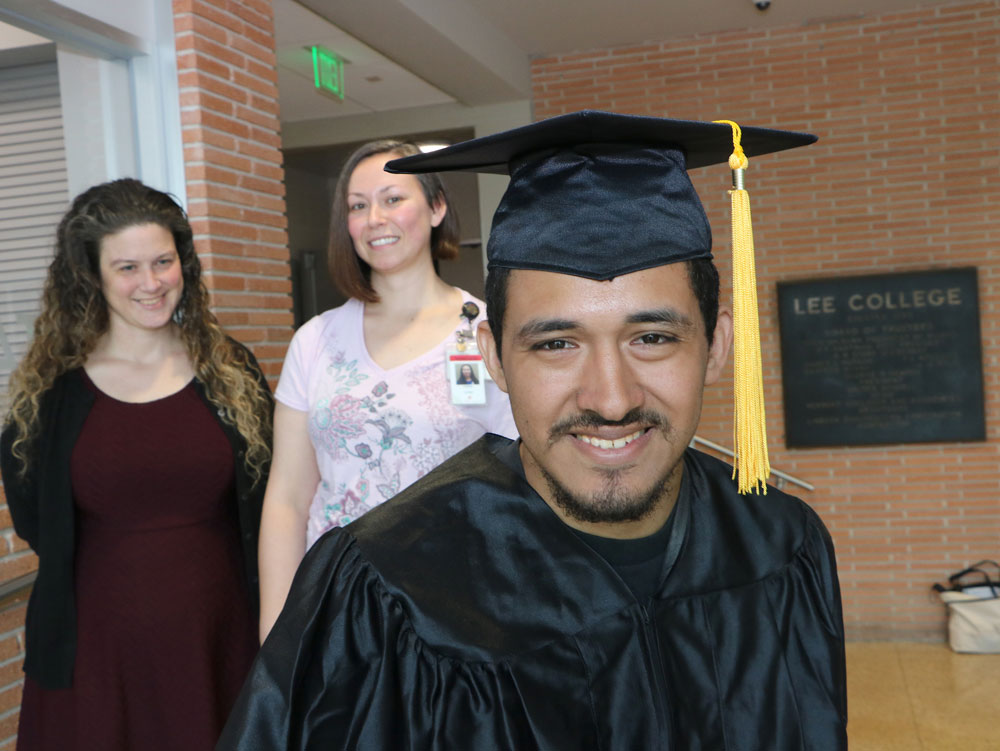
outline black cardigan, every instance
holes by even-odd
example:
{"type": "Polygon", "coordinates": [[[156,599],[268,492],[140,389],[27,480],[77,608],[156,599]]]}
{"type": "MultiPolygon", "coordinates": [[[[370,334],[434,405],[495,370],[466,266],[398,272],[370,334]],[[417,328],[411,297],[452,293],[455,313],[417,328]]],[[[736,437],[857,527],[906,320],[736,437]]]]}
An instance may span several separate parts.
{"type": "MultiPolygon", "coordinates": [[[[26,620],[25,672],[46,689],[71,687],[76,648],[76,622],[74,572],[75,534],[75,510],[70,481],[70,461],[71,453],[95,398],[85,384],[80,368],[63,374],[43,396],[38,418],[42,427],[31,450],[32,457],[27,476],[22,478],[20,461],[10,452],[17,432],[9,423],[0,435],[0,466],[8,505],[17,534],[29,544],[39,557],[38,573],[29,602],[26,620]]],[[[251,603],[256,614],[259,607],[257,545],[267,466],[260,480],[255,483],[245,467],[246,442],[235,428],[222,420],[215,405],[208,401],[203,384],[195,378],[194,385],[198,394],[217,418],[232,447],[236,466],[237,509],[245,567],[251,603]]],[[[254,374],[270,394],[267,383],[256,362],[250,354],[254,374]]]]}

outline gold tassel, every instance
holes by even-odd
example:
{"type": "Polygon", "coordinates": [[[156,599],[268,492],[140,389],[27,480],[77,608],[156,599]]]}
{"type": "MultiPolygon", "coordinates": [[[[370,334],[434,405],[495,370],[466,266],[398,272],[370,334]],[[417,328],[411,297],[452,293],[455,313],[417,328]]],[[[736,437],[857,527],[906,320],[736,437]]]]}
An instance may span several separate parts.
{"type": "Polygon", "coordinates": [[[770,473],[766,434],[766,424],[763,388],[754,247],[749,196],[743,185],[743,176],[749,162],[741,146],[741,129],[736,122],[725,120],[714,121],[732,126],[734,147],[729,163],[733,176],[733,188],[730,192],[732,211],[734,362],[735,415],[734,420],[734,480],[738,476],[739,493],[767,493],[766,481],[770,473]]]}

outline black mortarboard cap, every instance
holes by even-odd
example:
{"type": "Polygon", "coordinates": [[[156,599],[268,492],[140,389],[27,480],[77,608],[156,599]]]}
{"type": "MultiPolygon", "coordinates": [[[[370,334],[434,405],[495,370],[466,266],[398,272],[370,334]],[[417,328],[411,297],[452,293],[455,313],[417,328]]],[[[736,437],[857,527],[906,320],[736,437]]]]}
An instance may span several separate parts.
{"type": "MultiPolygon", "coordinates": [[[[733,149],[731,125],[587,111],[552,118],[515,129],[463,142],[434,152],[393,160],[385,168],[391,172],[422,173],[454,170],[509,174],[512,178],[495,214],[487,248],[488,267],[539,269],[603,280],[651,267],[711,256],[711,232],[708,220],[686,170],[728,161],[733,149]]],[[[742,150],[749,157],[813,143],[815,135],[749,127],[742,129],[742,150]]]]}

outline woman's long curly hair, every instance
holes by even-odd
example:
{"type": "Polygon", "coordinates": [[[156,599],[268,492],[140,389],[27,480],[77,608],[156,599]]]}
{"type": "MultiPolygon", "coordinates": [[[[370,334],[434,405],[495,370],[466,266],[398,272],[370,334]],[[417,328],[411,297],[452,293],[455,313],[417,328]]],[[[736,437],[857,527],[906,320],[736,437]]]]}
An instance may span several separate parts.
{"type": "Polygon", "coordinates": [[[248,351],[225,335],[209,307],[209,296],[201,277],[201,265],[194,249],[192,229],[182,208],[169,195],[131,179],[121,179],[91,187],[76,198],[58,226],[55,253],[44,287],[41,312],[34,324],[34,336],[26,354],[10,378],[10,406],[5,423],[17,429],[12,451],[22,464],[22,475],[28,471],[31,447],[39,431],[41,399],[58,377],[69,370],[82,367],[109,325],[108,307],[103,294],[99,262],[101,241],[108,236],[134,226],[150,224],[161,226],[172,234],[180,260],[184,285],[173,319],[198,378],[225,421],[236,428],[247,443],[246,466],[256,480],[260,480],[270,456],[271,424],[271,397],[248,351]]]}

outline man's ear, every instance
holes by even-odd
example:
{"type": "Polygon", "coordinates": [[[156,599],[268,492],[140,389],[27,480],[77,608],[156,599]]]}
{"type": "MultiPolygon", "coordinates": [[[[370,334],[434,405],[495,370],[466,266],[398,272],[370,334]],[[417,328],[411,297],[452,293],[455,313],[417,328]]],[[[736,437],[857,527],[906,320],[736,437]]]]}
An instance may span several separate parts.
{"type": "Polygon", "coordinates": [[[478,325],[476,336],[479,350],[483,357],[484,363],[492,378],[499,388],[506,393],[507,386],[495,339],[487,321],[481,321],[478,325]]]}
{"type": "Polygon", "coordinates": [[[712,341],[709,347],[705,379],[705,386],[713,384],[718,380],[727,362],[733,338],[733,319],[730,310],[724,307],[720,307],[712,341]]]}

